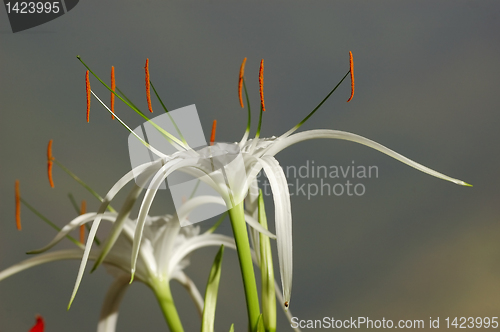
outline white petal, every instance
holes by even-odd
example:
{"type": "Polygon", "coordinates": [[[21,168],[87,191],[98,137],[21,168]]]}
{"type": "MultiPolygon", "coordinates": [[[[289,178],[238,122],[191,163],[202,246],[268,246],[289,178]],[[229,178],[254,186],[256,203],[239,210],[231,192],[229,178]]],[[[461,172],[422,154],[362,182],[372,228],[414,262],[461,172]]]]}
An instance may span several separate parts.
{"type": "Polygon", "coordinates": [[[234,249],[236,248],[235,244],[234,239],[225,235],[219,234],[203,234],[203,235],[191,238],[186,241],[178,247],[176,249],[170,260],[168,267],[167,275],[171,275],[174,273],[176,266],[178,266],[183,259],[192,252],[200,248],[210,246],[218,246],[223,245],[230,248],[234,249]]]}
{"type": "Polygon", "coordinates": [[[380,144],[361,136],[346,132],[334,130],[316,130],[312,130],[298,133],[283,139],[276,141],[264,154],[273,156],[289,146],[302,141],[313,139],[325,138],[346,140],[358,143],[370,147],[398,160],[416,169],[428,174],[454,183],[459,185],[470,186],[462,180],[455,179],[433,170],[414,161],[380,144]]]}
{"type": "Polygon", "coordinates": [[[143,231],[147,216],[155,196],[160,186],[169,174],[180,168],[188,166],[193,166],[193,162],[197,162],[195,158],[185,160],[179,159],[171,159],[163,166],[158,171],[152,180],[147,190],[139,211],[138,219],[134,237],[131,259],[131,269],[132,279],[135,272],[137,259],[139,252],[140,245],[142,240],[143,231]]]}
{"type": "Polygon", "coordinates": [[[68,307],[70,307],[75,297],[83,275],[94,239],[102,217],[107,207],[116,194],[128,183],[134,179],[134,174],[146,171],[153,168],[158,166],[154,164],[145,164],[137,167],[126,174],[114,185],[103,199],[102,203],[98,211],[98,214],[95,219],[88,236],[87,241],[82,259],[75,284],[70,300],[68,307]]]}
{"type": "MultiPolygon", "coordinates": [[[[62,260],[77,259],[81,259],[83,251],[79,249],[70,249],[66,250],[62,250],[48,253],[41,254],[23,261],[12,266],[0,272],[0,281],[9,277],[12,275],[20,272],[35,266],[54,261],[62,260]]],[[[93,253],[90,258],[94,260],[97,256],[93,253]]]]}
{"type": "MultiPolygon", "coordinates": [[[[28,252],[30,254],[37,254],[48,250],[67,236],[71,231],[80,226],[86,223],[93,221],[97,213],[86,213],[75,218],[71,222],[64,226],[49,244],[42,248],[28,252]]],[[[116,219],[117,213],[113,213],[109,212],[103,214],[102,219],[113,221],[116,219]]],[[[81,248],[83,251],[83,244],[81,248]]]]}
{"type": "Polygon", "coordinates": [[[120,209],[113,226],[102,248],[100,255],[93,266],[92,270],[95,270],[99,266],[113,246],[122,231],[123,226],[126,221],[138,197],[142,191],[142,188],[134,184],[134,187],[127,197],[121,209],[120,209]]]}
{"type": "Polygon", "coordinates": [[[115,332],[118,315],[119,306],[127,289],[129,285],[129,279],[130,277],[126,274],[125,274],[115,280],[109,289],[107,293],[102,307],[98,325],[97,332],[115,332]]]}
{"type": "Polygon", "coordinates": [[[178,270],[174,272],[174,274],[171,279],[176,280],[184,286],[190,295],[197,308],[200,317],[202,317],[204,304],[204,300],[194,282],[181,270],[178,270]]]}
{"type": "Polygon", "coordinates": [[[272,190],[275,208],[275,218],[277,245],[280,270],[283,292],[284,301],[289,302],[291,293],[293,268],[292,237],[292,218],[291,213],[290,198],[287,181],[284,173],[278,162],[272,156],[264,156],[260,161],[269,181],[270,186],[272,190]]]}

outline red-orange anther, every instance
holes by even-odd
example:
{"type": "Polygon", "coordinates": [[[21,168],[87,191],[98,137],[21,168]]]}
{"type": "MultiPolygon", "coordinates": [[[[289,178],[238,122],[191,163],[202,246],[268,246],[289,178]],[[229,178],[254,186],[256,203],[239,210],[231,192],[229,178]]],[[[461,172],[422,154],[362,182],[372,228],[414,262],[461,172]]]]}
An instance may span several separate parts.
{"type": "Polygon", "coordinates": [[[146,87],[147,101],[149,110],[152,114],[153,111],[152,108],[150,92],[150,84],[149,65],[149,59],[146,60],[145,69],[145,81],[146,87]]]}
{"type": "Polygon", "coordinates": [[[87,108],[86,119],[88,123],[89,121],[90,104],[91,96],[91,89],[89,79],[89,70],[87,70],[86,73],[86,92],[87,104],[87,108]]]}
{"type": "Polygon", "coordinates": [[[54,188],[54,185],[52,173],[53,164],[52,147],[53,140],[50,140],[48,144],[47,151],[47,170],[49,183],[52,188],[54,188]]]}
{"type": "Polygon", "coordinates": [[[213,122],[211,136],[210,143],[211,147],[213,145],[215,141],[216,129],[217,124],[217,120],[214,120],[213,122]]]}
{"type": "Polygon", "coordinates": [[[239,76],[238,91],[239,95],[239,99],[241,107],[244,108],[244,105],[242,97],[242,89],[243,85],[244,71],[247,58],[245,57],[242,62],[240,69],[239,76]]]}
{"type": "Polygon", "coordinates": [[[350,61],[350,69],[351,87],[351,93],[350,97],[347,101],[347,102],[351,101],[354,95],[354,91],[355,87],[353,69],[353,58],[351,50],[349,53],[350,61]]]}
{"type": "Polygon", "coordinates": [[[21,224],[21,201],[19,184],[19,180],[16,180],[15,183],[15,208],[16,226],[18,230],[21,230],[22,229],[21,224]]]}
{"type": "Polygon", "coordinates": [[[264,68],[264,60],[262,59],[261,61],[259,73],[259,89],[260,93],[261,105],[262,111],[265,111],[264,95],[263,91],[264,85],[264,80],[263,76],[264,68]]]}
{"type": "Polygon", "coordinates": [[[112,119],[114,119],[114,111],[115,97],[114,93],[116,87],[115,80],[115,73],[114,66],[112,66],[111,69],[111,89],[113,92],[111,92],[111,96],[110,107],[112,113],[112,119]]]}
{"type": "Polygon", "coordinates": [[[29,332],[44,332],[44,322],[43,318],[39,315],[37,315],[36,318],[36,324],[31,328],[29,332]]]}
{"type": "MultiPolygon", "coordinates": [[[[85,240],[85,225],[81,225],[80,228],[80,243],[84,244],[85,240]]],[[[82,200],[80,210],[80,215],[82,215],[86,213],[86,201],[84,200],[82,200]]]]}

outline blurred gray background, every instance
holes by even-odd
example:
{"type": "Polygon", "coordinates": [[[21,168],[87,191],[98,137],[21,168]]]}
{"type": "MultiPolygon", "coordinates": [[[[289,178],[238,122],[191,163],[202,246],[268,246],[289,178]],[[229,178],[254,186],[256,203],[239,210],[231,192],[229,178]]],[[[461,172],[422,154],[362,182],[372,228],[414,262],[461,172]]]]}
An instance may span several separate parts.
{"type": "MultiPolygon", "coordinates": [[[[26,258],[25,252],[45,245],[56,233],[23,206],[23,232],[16,231],[14,215],[14,181],[20,178],[22,196],[57,224],[64,225],[76,215],[66,195],[71,191],[78,200],[86,199],[91,212],[99,204],[61,170],[54,166],[55,189],[50,189],[46,176],[46,143],[54,138],[54,155],[102,195],[130,168],[127,144],[128,132],[93,99],[89,124],[85,120],[85,69],[74,56],[79,55],[99,74],[108,81],[110,68],[115,65],[117,84],[141,109],[147,110],[144,86],[144,62],[149,57],[152,81],[170,110],[195,103],[208,140],[213,119],[218,119],[217,141],[238,141],[244,133],[247,112],[238,106],[237,79],[241,60],[247,56],[246,79],[254,111],[258,104],[258,71],[260,59],[265,58],[265,85],[266,109],[261,136],[279,135],[295,125],[323,98],[348,70],[348,51],[354,54],[356,85],[355,98],[347,105],[350,87],[347,81],[302,129],[326,128],[349,131],[373,139],[431,168],[473,184],[473,188],[460,187],[419,172],[369,148],[345,141],[319,140],[298,144],[276,156],[282,165],[300,166],[313,159],[316,165],[377,165],[380,177],[358,181],[366,186],[365,196],[292,197],[294,237],[294,273],[291,312],[301,319],[343,318],[367,316],[373,319],[423,319],[462,316],[500,316],[500,289],[499,156],[500,3],[496,1],[418,1],[272,1],[81,1],[71,12],[51,22],[13,35],[5,11],[0,8],[0,141],[1,151],[0,196],[0,270],[26,258]]],[[[23,272],[0,283],[0,332],[28,331],[37,312],[46,318],[46,331],[95,331],[102,299],[112,279],[103,269],[85,276],[72,309],[65,311],[78,269],[78,261],[52,263],[23,272]]],[[[234,321],[237,331],[246,331],[246,311],[236,254],[227,250],[224,261],[216,320],[217,331],[227,331],[234,321]]],[[[151,290],[136,282],[124,298],[117,331],[168,331],[151,290]]],[[[203,292],[216,248],[196,252],[187,271],[203,292]]],[[[187,332],[199,330],[200,321],[184,289],[175,284],[173,291],[187,332]]],[[[117,100],[116,112],[133,128],[143,120],[117,100]]],[[[153,209],[155,213],[172,212],[168,192],[161,193],[153,209]]],[[[92,88],[107,101],[109,93],[93,79],[92,88]]],[[[289,331],[285,317],[279,312],[278,330],[289,331]]],[[[272,199],[266,198],[269,220],[274,224],[272,199]]],[[[153,97],[154,116],[163,112],[153,97]]],[[[228,220],[221,227],[221,232],[231,233],[228,220]]],[[[71,248],[70,242],[58,246],[71,248]]]]}

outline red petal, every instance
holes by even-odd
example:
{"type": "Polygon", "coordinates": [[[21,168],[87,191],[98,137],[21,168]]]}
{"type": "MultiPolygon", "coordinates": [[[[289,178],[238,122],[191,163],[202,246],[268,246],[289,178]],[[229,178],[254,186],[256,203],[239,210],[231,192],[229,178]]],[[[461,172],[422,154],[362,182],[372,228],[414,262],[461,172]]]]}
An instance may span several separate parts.
{"type": "Polygon", "coordinates": [[[29,332],[44,332],[44,321],[42,317],[38,315],[36,317],[36,323],[31,329],[29,332]]]}

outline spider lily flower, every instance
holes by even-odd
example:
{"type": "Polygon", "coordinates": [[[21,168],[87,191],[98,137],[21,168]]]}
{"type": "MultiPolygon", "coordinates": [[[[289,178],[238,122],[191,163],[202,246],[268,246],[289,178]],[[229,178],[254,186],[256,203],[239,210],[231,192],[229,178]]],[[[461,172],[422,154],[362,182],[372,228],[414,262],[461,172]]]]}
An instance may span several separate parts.
{"type": "MultiPolygon", "coordinates": [[[[276,238],[283,294],[283,304],[286,309],[290,304],[293,265],[292,232],[292,220],[290,198],[287,181],[283,170],[274,156],[284,149],[299,142],[314,139],[337,139],[349,141],[364,145],[379,151],[399,161],[427,174],[464,186],[471,186],[464,182],[450,177],[426,167],[386,147],[367,138],[348,132],[325,129],[310,130],[294,134],[324,103],[345,79],[351,73],[351,102],[354,90],[354,83],[352,59],[352,53],[350,53],[350,70],[330,92],[302,121],[279,137],[261,138],[260,131],[265,104],[263,98],[263,60],[259,72],[260,115],[256,134],[253,139],[248,139],[251,124],[250,105],[243,73],[244,63],[240,69],[239,96],[243,87],[246,96],[248,113],[248,122],[246,131],[239,143],[225,143],[219,147],[222,152],[239,151],[242,157],[245,177],[238,180],[238,188],[228,188],[228,182],[221,176],[213,175],[213,165],[210,146],[204,150],[194,151],[184,142],[164,134],[179,151],[169,155],[156,153],[150,145],[137,135],[136,137],[160,158],[150,165],[145,164],[136,168],[135,172],[151,180],[141,205],[133,244],[131,267],[133,276],[135,271],[146,218],[155,195],[166,178],[174,171],[182,171],[197,177],[217,190],[229,209],[238,250],[248,245],[237,232],[233,220],[239,218],[244,212],[240,201],[245,199],[246,205],[245,220],[256,220],[258,190],[256,177],[261,170],[265,172],[272,190],[275,209],[276,238]],[[230,191],[236,199],[233,203],[225,193],[230,191]]],[[[248,310],[253,324],[257,321],[259,309],[258,301],[248,300],[250,293],[257,292],[254,283],[245,284],[245,289],[250,289],[247,294],[247,306],[253,308],[248,310]]],[[[258,241],[257,231],[266,234],[262,229],[255,226],[251,233],[254,248],[258,248],[258,241]]],[[[94,222],[87,244],[88,251],[99,222],[94,222]]],[[[127,98],[116,95],[135,111],[144,116],[127,98]]],[[[99,214],[103,213],[106,205],[115,193],[116,188],[109,192],[113,194],[105,199],[99,214]]],[[[240,265],[249,256],[250,250],[243,249],[247,252],[240,257],[240,265]]],[[[242,274],[253,275],[253,267],[246,270],[242,265],[242,274]]],[[[94,94],[97,100],[109,111],[111,110],[94,94]]],[[[81,274],[85,265],[85,256],[80,272],[81,274]]],[[[115,232],[119,235],[120,229],[116,227],[115,232]]],[[[112,90],[94,74],[107,88],[112,90]]],[[[106,255],[106,251],[103,251],[102,260],[106,255]]],[[[133,175],[127,175],[130,181],[133,175]]],[[[127,127],[133,135],[134,131],[127,127]]],[[[240,228],[239,232],[247,232],[240,228]]],[[[107,250],[112,247],[112,243],[107,250]]]]}
{"type": "MultiPolygon", "coordinates": [[[[235,249],[234,240],[227,236],[210,232],[200,233],[200,228],[190,225],[181,228],[178,219],[170,215],[147,217],[138,259],[135,280],[145,283],[153,290],[159,301],[172,331],[182,331],[179,318],[171,297],[169,282],[174,279],[179,282],[186,288],[201,315],[203,308],[203,300],[196,286],[183,270],[189,265],[189,255],[195,250],[209,246],[217,246],[224,245],[235,249]]],[[[130,258],[137,221],[126,218],[123,224],[123,229],[115,243],[103,262],[108,271],[115,276],[115,280],[108,291],[102,309],[97,332],[108,332],[115,331],[119,305],[129,285],[130,279],[130,258]]],[[[10,267],[0,273],[0,281],[14,274],[38,265],[58,260],[81,259],[83,250],[80,248],[50,252],[41,254],[10,267]]],[[[61,229],[55,238],[45,247],[32,253],[43,252],[51,248],[67,236],[70,232],[95,219],[97,213],[86,213],[74,219],[61,229]]],[[[105,220],[115,223],[120,214],[106,211],[101,218],[105,220]]],[[[99,250],[93,250],[88,258],[95,261],[99,256],[99,250]]]]}

